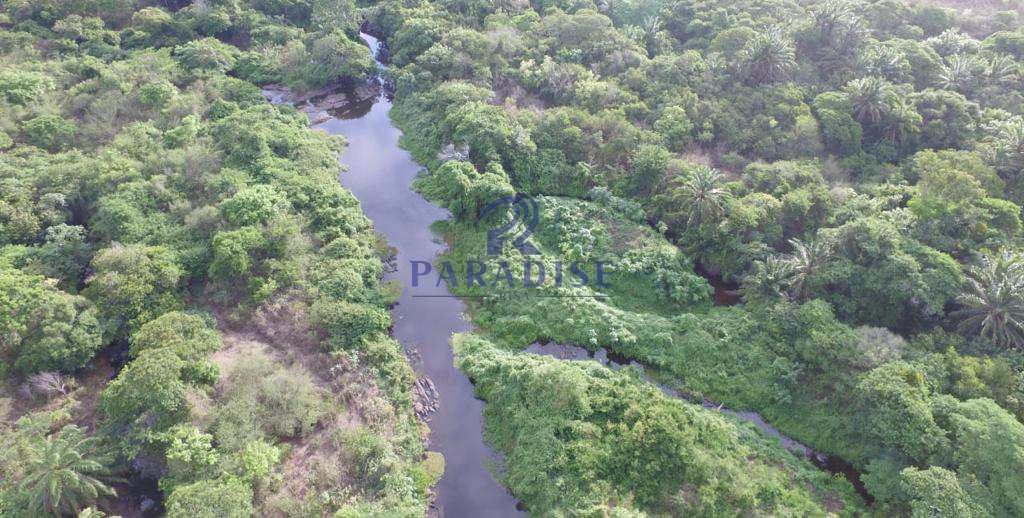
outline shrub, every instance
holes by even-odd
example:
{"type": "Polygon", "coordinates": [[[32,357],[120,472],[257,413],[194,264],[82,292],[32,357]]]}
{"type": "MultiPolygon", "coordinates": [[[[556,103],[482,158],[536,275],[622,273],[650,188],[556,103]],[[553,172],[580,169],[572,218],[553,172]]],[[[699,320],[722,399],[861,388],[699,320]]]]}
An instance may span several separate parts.
{"type": "Polygon", "coordinates": [[[76,130],[76,124],[56,115],[42,115],[27,121],[23,124],[22,129],[27,141],[31,144],[50,151],[60,151],[70,146],[76,130]]]}
{"type": "Polygon", "coordinates": [[[136,357],[144,350],[167,347],[185,361],[194,361],[204,358],[221,347],[221,338],[219,332],[211,327],[205,319],[197,315],[184,313],[179,311],[172,311],[144,324],[131,336],[131,345],[129,351],[132,357],[136,357]]]}
{"type": "Polygon", "coordinates": [[[133,448],[135,442],[155,432],[162,432],[188,418],[189,405],[186,399],[186,386],[180,377],[184,363],[169,349],[161,348],[144,351],[124,368],[117,377],[103,391],[100,398],[100,408],[107,418],[109,427],[127,436],[126,447],[133,448]]]}
{"type": "Polygon", "coordinates": [[[25,105],[37,100],[47,91],[55,87],[52,78],[38,72],[22,71],[16,71],[9,68],[0,72],[0,93],[9,103],[17,105],[25,105]]]}
{"type": "Polygon", "coordinates": [[[227,477],[214,480],[202,480],[176,488],[168,497],[166,504],[167,518],[250,518],[255,512],[252,502],[253,496],[252,486],[240,480],[227,477]]]}
{"type": "Polygon", "coordinates": [[[239,53],[239,49],[208,37],[198,40],[194,40],[175,48],[174,53],[183,67],[199,74],[227,71],[233,67],[239,53]]]}
{"type": "Polygon", "coordinates": [[[281,367],[264,353],[256,353],[240,361],[221,383],[219,399],[221,403],[216,419],[215,430],[218,441],[222,446],[231,450],[242,450],[248,442],[260,438],[261,432],[279,438],[296,437],[308,434],[324,414],[324,394],[310,375],[302,370],[281,367]]]}
{"type": "Polygon", "coordinates": [[[288,200],[274,188],[268,185],[259,185],[240,191],[224,202],[219,206],[225,219],[231,224],[238,227],[268,222],[272,218],[279,217],[289,210],[288,200]]]}
{"type": "Polygon", "coordinates": [[[108,332],[118,334],[137,327],[151,318],[178,307],[180,302],[176,295],[177,287],[182,271],[171,252],[167,248],[138,245],[115,245],[97,252],[92,262],[93,275],[86,281],[85,295],[95,301],[105,319],[108,332]]]}
{"type": "Polygon", "coordinates": [[[139,101],[145,106],[155,109],[162,109],[168,104],[177,92],[177,90],[174,85],[166,81],[160,81],[144,85],[139,88],[138,97],[139,101]]]}
{"type": "Polygon", "coordinates": [[[69,294],[58,289],[40,276],[27,275],[18,270],[2,270],[0,274],[0,336],[4,337],[0,342],[0,353],[14,357],[13,365],[22,373],[26,375],[42,371],[53,370],[71,371],[84,366],[104,343],[96,311],[86,298],[69,294]]]}
{"type": "Polygon", "coordinates": [[[391,324],[389,314],[382,308],[370,305],[335,300],[328,298],[321,298],[314,303],[311,309],[311,320],[314,326],[319,329],[328,346],[349,349],[360,345],[364,337],[369,338],[378,333],[385,333],[391,324]]]}

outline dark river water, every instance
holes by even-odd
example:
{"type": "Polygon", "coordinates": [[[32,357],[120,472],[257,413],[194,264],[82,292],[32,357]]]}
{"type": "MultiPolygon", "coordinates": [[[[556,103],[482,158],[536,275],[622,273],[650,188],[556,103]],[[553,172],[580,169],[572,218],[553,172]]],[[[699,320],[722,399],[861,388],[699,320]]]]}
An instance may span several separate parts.
{"type": "MultiPolygon", "coordinates": [[[[472,385],[466,376],[454,366],[450,340],[453,333],[469,331],[473,328],[464,315],[465,307],[462,301],[451,296],[444,284],[422,283],[414,290],[410,289],[411,261],[432,261],[446,246],[430,229],[431,223],[450,217],[448,212],[427,201],[411,189],[411,183],[422,168],[399,145],[401,131],[392,125],[388,114],[393,104],[385,95],[377,95],[358,102],[350,103],[325,111],[306,105],[314,118],[315,127],[346,138],[349,144],[340,161],[349,169],[340,176],[341,183],[359,199],[363,210],[391,246],[397,248],[396,269],[387,278],[399,280],[406,288],[392,312],[394,322],[393,335],[406,349],[418,374],[432,381],[438,396],[437,409],[428,415],[430,428],[429,449],[443,454],[446,462],[444,475],[436,487],[435,508],[441,516],[457,518],[523,516],[515,498],[492,477],[489,467],[501,464],[501,458],[482,440],[482,402],[474,397],[472,385]]],[[[731,414],[756,426],[765,434],[777,438],[786,449],[809,458],[823,469],[846,475],[862,494],[866,496],[855,472],[848,466],[818,453],[781,433],[753,412],[733,411],[706,401],[704,407],[731,414]]],[[[594,355],[574,345],[535,344],[526,351],[572,360],[593,359],[616,370],[629,362],[625,359],[610,356],[603,350],[594,355]]],[[[375,38],[362,33],[363,38],[375,51],[380,46],[375,38]]],[[[669,395],[680,396],[672,390],[662,387],[669,395]]]]}
{"type": "MultiPolygon", "coordinates": [[[[515,498],[492,477],[487,467],[501,460],[482,439],[482,402],[474,397],[473,387],[467,377],[454,366],[450,340],[453,333],[471,330],[471,326],[463,315],[466,306],[458,299],[451,297],[444,284],[436,288],[429,282],[412,290],[407,287],[393,312],[394,336],[410,353],[419,374],[430,379],[438,391],[438,409],[429,416],[429,449],[443,454],[446,462],[444,475],[438,484],[435,505],[442,516],[454,518],[520,516],[515,498]]],[[[341,183],[359,199],[364,211],[391,246],[397,248],[397,270],[388,275],[408,286],[410,278],[410,261],[432,261],[445,247],[429,228],[433,222],[449,217],[448,213],[411,190],[410,184],[421,168],[399,144],[401,133],[391,122],[388,115],[392,102],[380,95],[374,102],[332,113],[332,117],[318,124],[317,128],[345,137],[350,145],[340,159],[349,169],[340,175],[341,183]]],[[[363,38],[374,49],[378,48],[377,40],[364,34],[363,38]]]]}

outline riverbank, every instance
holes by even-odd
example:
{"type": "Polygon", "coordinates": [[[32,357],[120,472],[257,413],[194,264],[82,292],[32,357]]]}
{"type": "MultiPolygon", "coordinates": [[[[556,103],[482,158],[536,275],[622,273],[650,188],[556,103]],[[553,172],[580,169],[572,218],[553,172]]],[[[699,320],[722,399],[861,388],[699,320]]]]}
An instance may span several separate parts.
{"type": "MultiPolygon", "coordinates": [[[[452,297],[444,284],[418,291],[416,295],[429,294],[435,297],[415,297],[406,289],[392,310],[392,334],[404,347],[420,379],[419,385],[428,398],[420,402],[420,415],[430,426],[428,448],[445,456],[445,471],[435,488],[434,511],[443,516],[521,516],[514,497],[492,476],[491,469],[502,464],[502,460],[483,440],[483,402],[474,397],[472,384],[454,365],[449,341],[453,333],[469,331],[472,327],[463,315],[466,307],[459,299],[452,297]]],[[[408,280],[410,260],[432,261],[446,247],[430,229],[431,223],[450,217],[446,211],[428,202],[409,187],[421,168],[398,143],[402,132],[392,125],[389,115],[391,102],[379,87],[375,96],[360,95],[357,87],[354,95],[345,93],[345,98],[356,102],[330,107],[319,104],[318,100],[329,99],[336,92],[322,92],[303,100],[306,113],[323,111],[328,115],[314,126],[330,134],[344,136],[350,144],[339,160],[348,168],[340,177],[341,183],[359,199],[362,210],[373,221],[375,229],[396,251],[395,268],[386,275],[387,280],[408,280]]],[[[364,38],[373,50],[379,45],[373,37],[363,34],[364,38]]]]}

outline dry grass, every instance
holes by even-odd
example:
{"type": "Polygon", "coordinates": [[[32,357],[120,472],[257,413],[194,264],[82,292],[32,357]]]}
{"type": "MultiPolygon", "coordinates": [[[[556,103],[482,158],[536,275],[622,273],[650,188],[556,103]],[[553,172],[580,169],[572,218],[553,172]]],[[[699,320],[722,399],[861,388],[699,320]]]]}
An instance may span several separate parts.
{"type": "MultiPolygon", "coordinates": [[[[367,427],[389,440],[392,426],[400,417],[377,385],[376,377],[347,354],[330,354],[322,350],[309,324],[308,305],[300,294],[293,293],[279,296],[258,308],[249,322],[223,320],[224,347],[209,358],[220,369],[222,385],[242,359],[255,355],[266,355],[275,363],[284,367],[300,369],[312,375],[329,396],[327,412],[313,431],[302,437],[286,440],[286,452],[281,465],[281,483],[261,496],[262,503],[260,512],[261,516],[291,516],[304,503],[323,491],[359,493],[359,481],[351,479],[347,467],[352,462],[341,438],[359,427],[367,427]]],[[[194,396],[193,408],[213,407],[214,401],[203,401],[203,395],[194,396]]],[[[208,419],[200,409],[193,418],[200,422],[208,419]]]]}

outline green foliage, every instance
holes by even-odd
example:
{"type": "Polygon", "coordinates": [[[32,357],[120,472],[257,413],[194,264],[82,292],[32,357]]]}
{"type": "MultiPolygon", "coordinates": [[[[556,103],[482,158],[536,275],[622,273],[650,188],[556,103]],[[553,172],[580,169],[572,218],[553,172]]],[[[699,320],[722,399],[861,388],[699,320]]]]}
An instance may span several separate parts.
{"type": "Polygon", "coordinates": [[[719,171],[705,166],[694,166],[682,177],[669,184],[668,190],[662,203],[666,221],[676,225],[689,227],[698,226],[705,222],[711,222],[724,211],[725,204],[729,197],[729,192],[721,187],[722,178],[719,171]]]}
{"type": "Polygon", "coordinates": [[[349,39],[343,31],[335,30],[314,39],[309,47],[308,54],[308,59],[303,76],[305,81],[311,86],[323,86],[343,80],[353,81],[369,77],[377,69],[366,46],[349,39]]]}
{"type": "Polygon", "coordinates": [[[755,85],[780,81],[786,78],[795,64],[795,58],[793,44],[782,29],[777,27],[770,27],[752,36],[738,54],[740,65],[747,82],[755,85]]]}
{"type": "Polygon", "coordinates": [[[257,354],[241,360],[221,382],[218,388],[221,407],[213,427],[215,437],[221,446],[230,450],[244,450],[246,443],[264,436],[279,438],[301,437],[309,434],[326,411],[324,390],[317,386],[309,374],[299,369],[288,369],[276,364],[265,354],[257,354]]]}
{"type": "Polygon", "coordinates": [[[38,276],[26,275],[20,270],[0,270],[0,307],[3,315],[0,319],[0,332],[5,337],[1,341],[4,355],[13,359],[13,365],[23,376],[42,371],[59,370],[69,372],[85,366],[103,344],[101,327],[97,319],[97,312],[85,298],[69,294],[58,289],[50,281],[38,276]]]}
{"type": "Polygon", "coordinates": [[[224,478],[213,480],[203,480],[177,487],[168,497],[166,505],[168,518],[246,518],[254,515],[254,509],[252,503],[253,493],[251,487],[243,481],[230,478],[224,478]]]}
{"type": "MultiPolygon", "coordinates": [[[[121,453],[117,462],[133,469],[131,481],[159,475],[154,468],[169,468],[162,481],[168,514],[251,515],[284,512],[330,515],[356,494],[379,514],[421,515],[432,478],[411,479],[422,453],[422,425],[413,417],[411,387],[415,378],[399,345],[383,334],[391,324],[384,305],[394,300],[393,288],[381,289],[383,247],[355,198],[336,182],[342,140],[309,130],[307,116],[289,107],[273,107],[250,80],[308,88],[342,80],[364,80],[378,69],[356,34],[364,17],[347,1],[152,6],[126,0],[15,2],[0,7],[0,149],[0,335],[4,377],[23,375],[31,391],[0,398],[4,415],[12,401],[26,415],[41,403],[62,413],[61,422],[0,427],[1,445],[0,515],[35,515],[20,489],[29,443],[73,418],[121,453]],[[374,456],[382,459],[387,480],[327,480],[325,465],[344,457],[326,438],[343,405],[330,392],[357,399],[373,416],[374,456]],[[368,315],[366,340],[342,356],[309,349],[307,309],[319,297],[358,306],[368,315]],[[279,352],[280,340],[293,340],[303,356],[275,355],[243,368],[214,354],[222,347],[217,328],[234,329],[243,321],[255,322],[279,352]],[[303,441],[316,461],[286,486],[281,484],[290,450],[281,441],[303,441]],[[121,355],[93,359],[100,346],[128,347],[128,362],[109,383],[101,372],[121,355]],[[216,308],[214,317],[198,309],[216,308]],[[59,371],[83,375],[77,380],[59,371]]],[[[65,510],[64,515],[106,501],[92,496],[65,510]]],[[[333,329],[342,338],[352,330],[333,329]]]]}
{"type": "Polygon", "coordinates": [[[480,215],[480,211],[493,201],[513,195],[515,191],[499,166],[495,168],[489,167],[487,171],[481,174],[468,162],[450,161],[441,166],[436,173],[417,181],[416,186],[425,196],[440,203],[450,210],[458,218],[472,219],[480,215]]]}
{"type": "Polygon", "coordinates": [[[119,373],[117,377],[104,389],[100,401],[100,407],[108,419],[109,425],[122,432],[137,437],[151,431],[163,431],[183,421],[188,416],[188,404],[186,400],[186,383],[180,378],[184,363],[170,348],[157,348],[143,351],[119,373]]]}
{"type": "Polygon", "coordinates": [[[987,514],[973,503],[970,497],[961,486],[954,473],[942,468],[933,466],[924,471],[913,467],[905,468],[900,474],[902,489],[907,495],[910,503],[910,515],[915,518],[924,517],[947,517],[982,516],[987,514]]]}
{"type": "Polygon", "coordinates": [[[910,237],[901,236],[895,224],[875,217],[854,220],[839,227],[821,231],[821,238],[835,242],[836,258],[821,272],[822,280],[827,280],[828,289],[821,289],[813,294],[831,302],[838,312],[856,322],[890,326],[915,326],[941,315],[947,303],[955,297],[963,281],[960,266],[947,255],[923,245],[910,237]]]}
{"type": "Polygon", "coordinates": [[[857,397],[860,402],[866,422],[865,433],[878,440],[883,447],[892,448],[911,459],[923,460],[933,453],[946,446],[943,432],[935,422],[929,402],[929,390],[925,383],[924,375],[909,365],[899,362],[893,362],[876,368],[862,378],[857,387],[857,397]]]}
{"type": "Polygon", "coordinates": [[[139,102],[148,107],[156,109],[165,108],[177,92],[176,88],[168,82],[159,82],[144,85],[139,89],[138,96],[139,102]]]}
{"type": "Polygon", "coordinates": [[[217,330],[211,328],[207,321],[199,316],[172,311],[146,323],[132,334],[129,354],[133,357],[139,356],[143,351],[164,348],[171,350],[184,362],[183,378],[191,381],[208,382],[216,373],[216,368],[205,361],[207,356],[221,348],[221,337],[217,330]]]}
{"type": "Polygon", "coordinates": [[[170,312],[148,322],[132,335],[130,352],[131,356],[138,356],[143,350],[165,347],[175,352],[182,360],[191,361],[204,357],[220,348],[221,344],[220,335],[215,329],[211,329],[207,321],[200,316],[177,312],[170,312]]]}
{"type": "Polygon", "coordinates": [[[1024,426],[989,399],[972,399],[965,401],[945,400],[936,405],[936,418],[948,429],[951,442],[951,458],[962,473],[968,473],[988,490],[995,514],[1018,515],[1024,508],[1021,490],[1022,481],[1016,475],[1024,464],[1024,456],[1019,445],[1024,444],[1024,426]]]}
{"type": "Polygon", "coordinates": [[[685,109],[679,106],[670,106],[665,108],[661,115],[655,122],[653,128],[659,133],[664,136],[670,148],[675,151],[679,151],[692,141],[692,136],[694,125],[685,109]]]}
{"type": "Polygon", "coordinates": [[[862,137],[862,126],[853,118],[852,113],[853,108],[847,96],[837,92],[825,92],[815,98],[813,104],[817,116],[820,123],[826,149],[841,156],[852,155],[860,150],[862,137]]]}
{"type": "Polygon", "coordinates": [[[209,478],[216,475],[220,456],[213,448],[211,435],[204,433],[190,425],[176,425],[166,433],[167,450],[165,455],[167,464],[167,473],[159,480],[159,485],[162,492],[170,496],[177,487],[199,480],[209,478]]]}
{"type": "Polygon", "coordinates": [[[240,455],[241,477],[250,484],[258,491],[277,481],[281,476],[276,472],[282,456],[281,448],[261,440],[247,443],[240,455]]]}
{"type": "MultiPolygon", "coordinates": [[[[544,357],[504,352],[471,335],[458,335],[455,340],[456,362],[474,380],[477,393],[489,403],[485,412],[485,430],[488,438],[507,455],[506,483],[533,510],[555,510],[566,513],[588,512],[627,502],[628,507],[647,511],[709,514],[747,508],[779,513],[822,512],[813,494],[787,482],[790,476],[815,478],[805,465],[731,422],[706,410],[664,396],[658,390],[623,373],[616,373],[587,362],[566,362],[544,357]],[[549,480],[560,480],[556,487],[549,480]],[[686,496],[700,494],[699,499],[686,496]]],[[[851,499],[841,505],[856,506],[851,499]]],[[[826,483],[819,474],[817,483],[826,483]]],[[[852,506],[843,511],[856,512],[852,506]]]]}
{"type": "Polygon", "coordinates": [[[70,146],[76,131],[76,127],[74,123],[56,115],[41,115],[25,122],[21,129],[28,143],[50,151],[61,151],[70,146]]]}
{"type": "Polygon", "coordinates": [[[165,248],[136,245],[114,245],[97,252],[92,262],[93,275],[87,281],[85,295],[96,302],[106,328],[112,334],[119,334],[139,326],[157,315],[176,308],[180,303],[176,296],[177,285],[181,275],[181,270],[171,252],[165,248]]]}
{"type": "Polygon", "coordinates": [[[359,348],[365,339],[372,339],[387,331],[391,324],[390,319],[386,311],[380,307],[325,298],[321,298],[314,303],[311,308],[311,320],[313,324],[327,340],[326,346],[342,349],[348,349],[359,348]]]}
{"type": "Polygon", "coordinates": [[[908,166],[908,176],[919,178],[915,195],[907,204],[919,220],[919,233],[924,241],[942,250],[961,255],[990,243],[1013,238],[1020,230],[1019,211],[1007,206],[1009,214],[1003,216],[998,206],[1012,202],[988,198],[1004,191],[1004,184],[997,174],[975,154],[966,152],[925,150],[916,154],[908,166]]]}
{"type": "Polygon", "coordinates": [[[239,227],[265,223],[276,217],[280,217],[288,212],[289,206],[287,199],[276,191],[271,185],[258,185],[253,187],[240,191],[222,203],[220,208],[225,220],[232,225],[239,227]]]}
{"type": "Polygon", "coordinates": [[[109,458],[98,452],[98,440],[93,437],[87,437],[82,429],[70,424],[53,435],[45,438],[33,449],[27,462],[25,474],[19,485],[19,489],[28,495],[28,512],[56,516],[72,513],[94,504],[101,498],[115,496],[116,492],[107,484],[116,479],[111,474],[109,458]]]}
{"type": "Polygon", "coordinates": [[[428,451],[425,458],[412,473],[416,484],[421,492],[426,492],[431,488],[440,480],[444,473],[445,469],[445,457],[439,452],[428,451]]]}
{"type": "Polygon", "coordinates": [[[20,71],[8,68],[0,72],[0,91],[7,102],[16,105],[25,105],[38,99],[46,92],[54,87],[54,82],[52,78],[42,73],[29,71],[20,71]]]}
{"type": "MultiPolygon", "coordinates": [[[[955,342],[956,352],[918,342],[913,334],[951,328],[968,316],[1012,323],[1015,288],[1004,282],[1001,303],[967,302],[965,267],[976,262],[978,252],[1008,248],[1019,236],[1020,94],[1014,91],[1014,70],[1020,68],[1013,37],[1006,31],[983,44],[976,39],[1017,25],[1007,17],[982,19],[934,6],[907,6],[892,2],[837,1],[797,4],[776,2],[617,4],[602,9],[551,1],[502,14],[490,7],[384,4],[371,18],[391,45],[396,84],[395,118],[413,155],[430,169],[418,186],[464,219],[473,217],[467,174],[451,176],[450,163],[468,158],[477,172],[499,163],[518,192],[569,195],[603,206],[605,185],[642,208],[642,220],[673,240],[690,260],[678,271],[670,253],[632,252],[631,228],[560,200],[530,240],[542,253],[540,263],[617,256],[612,289],[572,291],[573,302],[525,298],[510,289],[449,286],[456,294],[472,296],[469,312],[482,332],[508,348],[547,338],[621,353],[699,396],[758,411],[783,432],[861,466],[874,465],[880,511],[909,514],[912,508],[983,514],[996,508],[986,500],[973,475],[950,459],[949,428],[932,407],[949,392],[963,398],[989,397],[1016,413],[1014,377],[1019,376],[1016,358],[1003,363],[988,331],[980,339],[955,342]],[[725,302],[744,278],[749,301],[740,308],[706,310],[683,301],[702,300],[685,274],[696,263],[717,284],[717,300],[725,302]],[[674,301],[659,287],[673,282],[627,282],[637,273],[680,273],[680,294],[674,301]],[[911,460],[924,477],[903,487],[899,474],[911,460]],[[946,468],[960,488],[928,468],[946,468]]],[[[453,250],[444,256],[463,280],[467,269],[459,264],[480,256],[482,230],[464,221],[440,225],[453,250]]],[[[525,406],[513,417],[535,421],[542,410],[525,406]]],[[[500,257],[513,265],[523,258],[507,250],[500,257]]],[[[550,285],[540,289],[545,296],[568,294],[550,285]]],[[[971,339],[981,327],[965,325],[962,330],[971,339]]]]}
{"type": "Polygon", "coordinates": [[[189,42],[174,49],[174,54],[184,68],[196,74],[207,74],[215,72],[224,72],[233,68],[239,51],[234,47],[221,42],[213,38],[204,38],[189,42]]]}
{"type": "MultiPolygon", "coordinates": [[[[480,330],[511,349],[546,337],[610,350],[647,364],[652,374],[739,409],[756,410],[788,435],[865,468],[879,514],[1018,515],[1021,392],[1015,321],[1019,279],[995,258],[1018,249],[1023,155],[1020,23],[1011,15],[884,1],[611,3],[599,6],[560,0],[501,6],[478,2],[380,2],[366,9],[346,0],[168,3],[159,6],[125,0],[7,1],[0,9],[0,308],[0,345],[5,363],[25,375],[41,370],[80,371],[103,344],[130,338],[133,359],[101,398],[110,436],[127,454],[170,455],[178,482],[167,503],[173,513],[375,515],[420,514],[437,470],[419,464],[421,431],[410,417],[412,372],[391,339],[377,242],[354,197],[335,182],[339,142],[309,131],[304,113],[266,104],[256,84],[275,82],[302,88],[362,80],[378,71],[356,35],[363,21],[389,43],[397,120],[410,153],[430,170],[418,187],[463,220],[443,225],[455,265],[479,254],[486,228],[471,221],[488,201],[517,192],[578,198],[545,198],[541,224],[532,238],[549,273],[558,259],[605,260],[611,287],[538,287],[543,299],[460,286],[454,292],[475,297],[469,311],[480,330]],[[258,305],[260,326],[294,322],[296,347],[305,346],[306,312],[343,375],[330,390],[384,393],[374,424],[308,444],[346,452],[321,456],[291,494],[273,495],[282,453],[277,438],[309,434],[326,401],[300,369],[249,369],[272,382],[245,391],[205,358],[220,343],[212,326],[178,310],[187,306],[231,307],[219,317],[243,322],[258,305]],[[714,281],[717,301],[728,302],[741,278],[749,301],[737,308],[709,308],[711,287],[694,269],[714,281]],[[190,464],[190,451],[221,461],[190,464]],[[296,407],[271,397],[278,392],[296,397],[296,407]],[[134,400],[134,385],[154,400],[134,400]]],[[[501,399],[488,421],[534,424],[546,443],[509,446],[512,485],[536,514],[715,514],[839,514],[818,473],[792,476],[793,462],[740,457],[753,434],[686,440],[692,424],[709,422],[620,380],[547,361],[488,389],[501,399]],[[700,468],[724,477],[679,488],[665,485],[700,468]],[[536,404],[519,385],[537,377],[552,382],[536,404]],[[570,416],[555,403],[587,390],[570,416]],[[553,486],[536,483],[544,469],[561,476],[553,486]],[[621,423],[650,424],[647,436],[621,423]],[[551,451],[572,439],[571,455],[551,451]]],[[[24,465],[10,453],[1,456],[0,509],[27,512],[15,484],[24,465]]],[[[26,444],[60,426],[31,420],[4,432],[5,444],[26,444]]],[[[46,403],[87,412],[94,383],[46,403]]],[[[502,369],[532,360],[500,354],[502,369]]],[[[499,258],[521,263],[522,255],[505,250],[499,258]]]]}
{"type": "Polygon", "coordinates": [[[967,289],[957,299],[964,307],[956,313],[962,318],[959,327],[961,331],[972,334],[977,334],[992,340],[998,345],[1020,347],[1024,344],[1024,302],[1021,291],[1022,276],[1022,263],[1019,255],[1006,252],[996,257],[983,257],[980,265],[972,269],[967,280],[967,289]]]}

